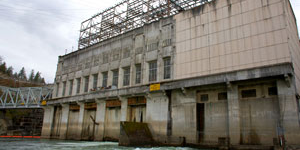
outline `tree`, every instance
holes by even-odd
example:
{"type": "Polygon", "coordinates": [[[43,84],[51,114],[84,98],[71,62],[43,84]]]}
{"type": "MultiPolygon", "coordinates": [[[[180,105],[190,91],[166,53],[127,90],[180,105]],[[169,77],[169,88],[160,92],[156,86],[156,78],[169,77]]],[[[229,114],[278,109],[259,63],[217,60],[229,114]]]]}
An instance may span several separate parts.
{"type": "Polygon", "coordinates": [[[40,72],[37,72],[35,76],[34,75],[34,80],[33,81],[37,83],[39,83],[41,81],[41,77],[40,72]]]}
{"type": "Polygon", "coordinates": [[[34,70],[32,69],[30,74],[28,78],[29,81],[32,82],[34,81],[34,70]]]}
{"type": "Polygon", "coordinates": [[[45,84],[46,84],[44,77],[43,79],[42,77],[40,83],[45,84]]]}
{"type": "Polygon", "coordinates": [[[23,66],[22,68],[19,72],[18,74],[18,78],[21,80],[27,80],[25,68],[23,66]]]}
{"type": "Polygon", "coordinates": [[[11,77],[13,76],[13,67],[11,66],[6,70],[6,74],[11,77]]]}
{"type": "Polygon", "coordinates": [[[3,61],[3,57],[1,56],[0,56],[0,63],[1,65],[3,61]]]}
{"type": "Polygon", "coordinates": [[[7,69],[6,64],[4,61],[0,66],[0,72],[5,73],[6,73],[7,69]]]}
{"type": "Polygon", "coordinates": [[[14,78],[17,79],[18,79],[18,73],[16,71],[13,75],[14,78]]]}

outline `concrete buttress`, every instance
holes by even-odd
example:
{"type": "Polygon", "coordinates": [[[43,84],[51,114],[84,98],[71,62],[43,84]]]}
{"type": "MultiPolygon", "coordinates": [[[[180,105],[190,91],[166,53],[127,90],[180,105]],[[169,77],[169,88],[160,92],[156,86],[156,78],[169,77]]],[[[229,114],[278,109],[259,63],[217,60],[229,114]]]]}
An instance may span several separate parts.
{"type": "Polygon", "coordinates": [[[60,129],[60,135],[59,139],[66,139],[67,137],[67,130],[69,115],[69,106],[71,105],[67,104],[62,104],[62,117],[60,129]]]}
{"type": "Polygon", "coordinates": [[[106,104],[105,100],[96,100],[97,105],[96,116],[96,123],[98,123],[98,126],[96,126],[95,135],[95,139],[93,140],[98,141],[102,141],[104,136],[104,130],[105,120],[106,104]]]}
{"type": "Polygon", "coordinates": [[[53,122],[54,112],[54,106],[46,106],[48,107],[44,107],[44,115],[43,124],[41,137],[44,138],[50,138],[51,136],[51,130],[53,122]]]}
{"type": "Polygon", "coordinates": [[[84,103],[82,102],[77,102],[77,103],[80,107],[78,121],[78,125],[77,129],[78,127],[77,136],[77,140],[80,140],[81,138],[82,129],[84,117],[84,103]]]}
{"type": "Polygon", "coordinates": [[[227,90],[228,102],[228,126],[230,142],[233,145],[238,145],[240,142],[240,113],[239,115],[240,109],[239,105],[238,92],[238,86],[233,84],[229,83],[227,90]]]}

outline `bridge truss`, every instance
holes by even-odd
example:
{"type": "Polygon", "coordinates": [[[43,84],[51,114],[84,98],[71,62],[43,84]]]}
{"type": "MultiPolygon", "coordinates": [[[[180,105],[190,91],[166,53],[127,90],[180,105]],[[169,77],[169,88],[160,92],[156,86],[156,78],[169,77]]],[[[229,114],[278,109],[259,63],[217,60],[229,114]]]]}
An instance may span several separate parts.
{"type": "Polygon", "coordinates": [[[174,15],[182,11],[190,9],[204,4],[214,0],[123,0],[123,1],[114,6],[107,9],[101,12],[82,22],[81,25],[79,41],[78,45],[78,49],[82,49],[89,46],[93,45],[102,41],[119,35],[137,28],[141,27],[146,24],[156,21],[162,18],[174,15]]]}
{"type": "Polygon", "coordinates": [[[26,87],[16,88],[12,88],[1,86],[0,87],[0,109],[22,108],[39,108],[44,105],[46,105],[46,100],[51,99],[52,95],[52,89],[48,87],[26,87]]]}

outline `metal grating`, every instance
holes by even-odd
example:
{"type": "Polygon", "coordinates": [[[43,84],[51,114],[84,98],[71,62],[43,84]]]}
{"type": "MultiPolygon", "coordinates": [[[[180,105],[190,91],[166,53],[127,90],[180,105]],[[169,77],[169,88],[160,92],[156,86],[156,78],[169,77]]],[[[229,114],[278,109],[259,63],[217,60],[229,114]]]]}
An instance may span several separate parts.
{"type": "Polygon", "coordinates": [[[93,16],[89,19],[82,22],[81,25],[79,41],[78,45],[78,49],[82,49],[89,46],[93,45],[102,41],[119,35],[137,28],[141,27],[145,24],[153,22],[165,17],[171,16],[183,11],[202,5],[209,2],[214,0],[124,0],[116,5],[105,10],[93,16]]]}

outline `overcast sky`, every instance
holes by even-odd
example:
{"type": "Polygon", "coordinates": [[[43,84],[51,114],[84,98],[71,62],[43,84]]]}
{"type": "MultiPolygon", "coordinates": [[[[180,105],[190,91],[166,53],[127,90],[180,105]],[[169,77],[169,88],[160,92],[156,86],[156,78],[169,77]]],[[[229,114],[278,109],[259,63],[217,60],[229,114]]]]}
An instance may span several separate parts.
{"type": "MultiPolygon", "coordinates": [[[[17,72],[24,66],[28,75],[31,69],[42,72],[42,76],[46,78],[46,82],[51,83],[54,81],[58,56],[65,54],[65,48],[69,53],[72,49],[76,50],[78,46],[79,32],[81,22],[89,18],[93,15],[121,1],[122,0],[40,0],[0,0],[0,56],[4,57],[5,62],[10,66],[14,67],[17,72]]],[[[300,0],[290,0],[294,9],[295,14],[299,25],[300,23],[300,0]]]]}

